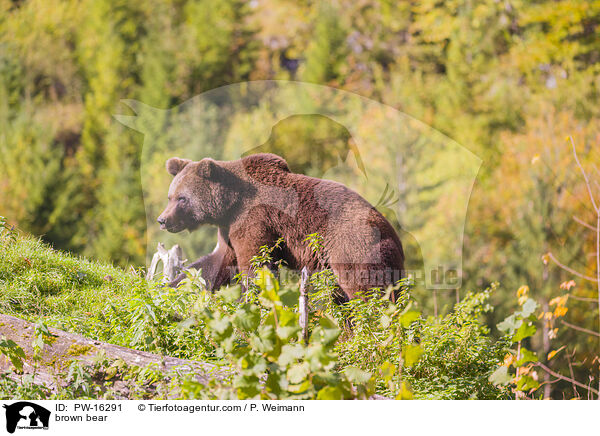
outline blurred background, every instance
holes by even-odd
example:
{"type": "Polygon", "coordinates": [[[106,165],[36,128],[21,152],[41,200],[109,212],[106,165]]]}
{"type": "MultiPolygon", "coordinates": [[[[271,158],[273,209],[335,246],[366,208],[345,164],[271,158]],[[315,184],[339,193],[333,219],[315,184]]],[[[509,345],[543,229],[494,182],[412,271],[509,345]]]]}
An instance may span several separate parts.
{"type": "MultiPolygon", "coordinates": [[[[528,284],[532,295],[546,306],[574,276],[549,261],[548,254],[583,274],[593,277],[596,265],[596,233],[578,222],[596,224],[596,216],[567,138],[571,135],[598,198],[600,133],[600,1],[577,0],[462,0],[444,1],[340,0],[329,2],[298,0],[137,0],[0,0],[0,213],[21,230],[37,235],[55,247],[128,267],[145,265],[148,231],[141,172],[144,138],[149,129],[168,133],[170,143],[194,144],[188,129],[164,128],[164,119],[150,119],[147,128],[131,129],[112,116],[136,114],[118,102],[131,98],[154,108],[171,109],[202,93],[228,84],[259,80],[294,80],[332,87],[386,104],[461,145],[483,161],[470,199],[462,248],[464,276],[461,291],[481,289],[498,280],[490,326],[505,316],[518,288],[528,284]]],[[[319,166],[337,158],[337,141],[347,146],[353,136],[330,119],[302,118],[279,124],[279,134],[271,137],[271,147],[287,157],[293,167],[313,176],[324,174],[307,157],[315,140],[321,140],[332,155],[319,158],[319,166]]],[[[268,107],[260,118],[247,111],[228,118],[207,108],[198,124],[207,143],[224,145],[212,154],[226,157],[258,147],[268,139],[257,126],[267,125],[268,107]]],[[[448,211],[459,209],[449,190],[436,196],[436,216],[407,209],[410,204],[426,203],[427,193],[408,204],[396,190],[394,211],[381,210],[391,219],[402,210],[413,222],[440,223],[419,228],[424,237],[434,241],[448,211]]],[[[593,282],[577,279],[569,309],[569,321],[598,332],[597,291],[593,282]]],[[[562,330],[562,341],[578,345],[583,362],[598,352],[598,338],[562,330]]],[[[448,309],[460,294],[440,292],[435,303],[424,301],[422,306],[438,313],[448,309]]],[[[365,137],[382,142],[376,116],[360,120],[365,137]]],[[[458,164],[444,155],[431,157],[443,163],[435,174],[453,173],[458,164]]],[[[385,171],[389,161],[381,157],[369,163],[369,172],[385,171]]],[[[385,188],[382,183],[369,199],[375,204],[385,188]]],[[[547,349],[549,333],[544,332],[537,347],[547,349]]],[[[160,168],[160,184],[169,180],[160,168]]],[[[418,176],[423,167],[408,168],[418,176]]],[[[164,160],[156,160],[156,175],[164,160]]]]}

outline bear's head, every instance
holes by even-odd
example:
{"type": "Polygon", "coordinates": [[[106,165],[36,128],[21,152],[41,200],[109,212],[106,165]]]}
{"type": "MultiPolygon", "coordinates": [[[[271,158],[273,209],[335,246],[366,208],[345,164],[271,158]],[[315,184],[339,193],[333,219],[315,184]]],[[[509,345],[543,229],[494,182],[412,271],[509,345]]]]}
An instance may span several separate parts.
{"type": "Polygon", "coordinates": [[[232,212],[240,198],[240,181],[237,176],[213,159],[206,158],[196,162],[187,159],[171,158],[166,163],[167,171],[174,176],[168,192],[168,204],[157,220],[163,230],[175,233],[185,230],[194,230],[203,224],[222,224],[232,217],[232,212]]]}

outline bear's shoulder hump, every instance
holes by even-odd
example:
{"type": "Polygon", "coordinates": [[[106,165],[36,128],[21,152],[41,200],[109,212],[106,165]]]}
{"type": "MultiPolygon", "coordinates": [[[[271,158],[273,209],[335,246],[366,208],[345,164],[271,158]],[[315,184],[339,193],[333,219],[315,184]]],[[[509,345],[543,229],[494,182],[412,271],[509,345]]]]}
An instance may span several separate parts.
{"type": "Polygon", "coordinates": [[[275,154],[269,153],[259,153],[244,157],[242,160],[245,170],[249,173],[268,171],[281,171],[290,173],[291,171],[285,159],[275,154]]]}

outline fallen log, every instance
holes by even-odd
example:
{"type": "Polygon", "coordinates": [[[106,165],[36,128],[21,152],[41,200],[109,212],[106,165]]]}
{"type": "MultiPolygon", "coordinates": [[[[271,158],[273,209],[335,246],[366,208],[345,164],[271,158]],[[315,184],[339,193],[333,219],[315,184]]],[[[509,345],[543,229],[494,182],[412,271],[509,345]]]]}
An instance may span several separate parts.
{"type": "MultiPolygon", "coordinates": [[[[166,375],[175,371],[181,374],[189,374],[193,380],[206,385],[213,379],[222,380],[228,377],[231,373],[218,366],[202,362],[187,360],[140,351],[87,338],[81,335],[67,332],[53,328],[48,328],[52,335],[51,344],[46,344],[39,354],[37,363],[34,359],[34,349],[32,343],[35,336],[35,324],[16,317],[0,314],[0,335],[13,341],[24,350],[26,356],[23,367],[23,374],[33,375],[33,382],[37,384],[43,384],[51,390],[55,392],[64,381],[60,379],[59,374],[65,371],[74,360],[84,365],[93,365],[99,356],[111,360],[121,359],[128,367],[137,367],[144,368],[152,366],[166,375]]],[[[14,373],[12,363],[0,355],[0,372],[9,372],[9,378],[18,379],[21,375],[14,373]]],[[[114,382],[113,390],[127,397],[127,388],[125,383],[118,381],[114,382]]]]}

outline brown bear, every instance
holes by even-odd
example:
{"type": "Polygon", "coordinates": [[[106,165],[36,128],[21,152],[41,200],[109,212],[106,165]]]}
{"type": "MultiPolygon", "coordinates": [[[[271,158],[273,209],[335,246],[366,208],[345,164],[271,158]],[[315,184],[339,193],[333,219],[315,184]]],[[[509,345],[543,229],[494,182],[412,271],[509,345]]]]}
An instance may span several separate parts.
{"type": "MultiPolygon", "coordinates": [[[[287,267],[297,270],[306,267],[312,272],[330,267],[336,276],[341,292],[338,297],[339,302],[354,298],[357,291],[373,288],[384,288],[397,282],[402,276],[404,257],[402,245],[393,227],[376,209],[358,194],[340,183],[311,177],[291,172],[285,160],[275,154],[255,154],[232,161],[216,161],[207,157],[197,162],[173,157],[166,162],[167,171],[174,177],[168,192],[168,205],[158,218],[161,228],[175,233],[187,229],[191,231],[206,223],[218,227],[218,242],[215,250],[189,266],[200,270],[210,290],[214,290],[227,283],[238,273],[251,274],[251,259],[258,254],[261,246],[274,246],[281,237],[280,245],[272,254],[274,262],[282,261],[287,267]],[[309,246],[307,235],[319,234],[321,248],[316,250],[309,246]]],[[[186,275],[182,273],[171,285],[176,286],[186,275]]]]}

